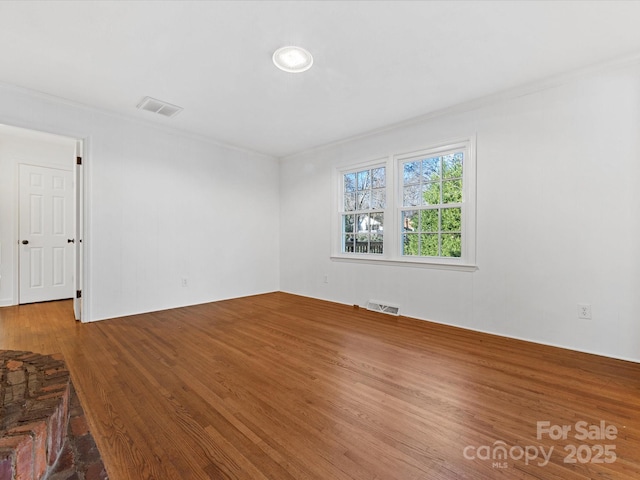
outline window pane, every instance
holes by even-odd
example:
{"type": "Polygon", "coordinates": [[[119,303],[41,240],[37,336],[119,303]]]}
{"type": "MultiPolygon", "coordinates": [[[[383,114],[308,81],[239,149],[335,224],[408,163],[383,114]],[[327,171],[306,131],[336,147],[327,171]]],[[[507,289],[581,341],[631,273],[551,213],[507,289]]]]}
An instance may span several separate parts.
{"type": "Polygon", "coordinates": [[[369,232],[370,226],[370,216],[367,214],[357,215],[357,231],[358,233],[363,232],[369,232]]]}
{"type": "Polygon", "coordinates": [[[440,157],[434,157],[423,160],[422,165],[422,177],[424,182],[437,181],[440,179],[440,157]]]}
{"type": "Polygon", "coordinates": [[[420,185],[414,185],[412,186],[404,187],[403,192],[403,206],[416,206],[420,204],[419,194],[420,192],[420,185]]]}
{"type": "Polygon", "coordinates": [[[343,235],[343,252],[347,253],[351,253],[355,252],[355,236],[353,235],[343,235]]]}
{"type": "Polygon", "coordinates": [[[357,193],[357,210],[369,210],[371,207],[371,190],[360,192],[359,190],[357,193]]]}
{"type": "Polygon", "coordinates": [[[362,171],[357,173],[357,188],[359,191],[366,190],[371,188],[371,175],[370,170],[365,170],[367,171],[362,171]]]}
{"type": "Polygon", "coordinates": [[[356,236],[355,249],[356,253],[369,253],[369,233],[357,233],[356,236]]]}
{"type": "Polygon", "coordinates": [[[370,236],[370,242],[377,242],[382,243],[383,241],[383,232],[381,231],[373,231],[370,236]]]}
{"type": "Polygon", "coordinates": [[[382,213],[374,213],[370,215],[371,232],[378,232],[382,233],[384,225],[384,214],[382,213]]]}
{"type": "Polygon", "coordinates": [[[342,221],[343,227],[343,233],[352,233],[354,232],[355,220],[355,216],[353,215],[343,215],[343,223],[342,221]]]}
{"type": "Polygon", "coordinates": [[[386,172],[385,167],[380,167],[382,168],[377,168],[372,170],[372,175],[373,179],[372,186],[374,188],[380,188],[386,186],[386,172]]]}
{"type": "Polygon", "coordinates": [[[356,188],[356,174],[354,173],[344,174],[344,192],[354,192],[356,188]]]}
{"type": "Polygon", "coordinates": [[[440,198],[440,182],[435,182],[433,183],[429,183],[422,185],[422,205],[436,205],[441,203],[440,198]]]}
{"type": "Polygon", "coordinates": [[[356,204],[356,200],[355,193],[345,193],[344,198],[344,210],[347,211],[351,211],[355,210],[356,204]]]}
{"type": "Polygon", "coordinates": [[[462,180],[451,180],[442,182],[443,194],[443,203],[462,203],[462,180]]]}
{"type": "Polygon", "coordinates": [[[451,154],[442,156],[442,163],[443,177],[446,178],[462,177],[463,153],[461,152],[451,154]]]}
{"type": "Polygon", "coordinates": [[[442,257],[461,257],[461,234],[442,234],[442,257]]]}
{"type": "Polygon", "coordinates": [[[418,161],[414,162],[408,162],[403,164],[403,179],[405,185],[410,184],[419,183],[420,179],[420,172],[421,162],[418,161]]]}
{"type": "Polygon", "coordinates": [[[381,233],[376,233],[371,234],[369,246],[369,253],[379,254],[383,254],[383,237],[381,233]]]}
{"type": "Polygon", "coordinates": [[[402,211],[402,223],[404,232],[412,232],[417,230],[419,226],[419,211],[415,210],[411,211],[402,211]]]}
{"type": "Polygon", "coordinates": [[[372,189],[371,204],[371,209],[384,209],[386,206],[386,189],[372,189]]]}
{"type": "Polygon", "coordinates": [[[420,255],[425,256],[438,256],[438,234],[420,234],[420,255]]]}
{"type": "Polygon", "coordinates": [[[437,209],[431,209],[427,210],[421,210],[421,225],[420,230],[424,232],[438,232],[439,228],[439,220],[438,216],[439,210],[437,209]]]}
{"type": "Polygon", "coordinates": [[[411,256],[419,255],[419,247],[418,234],[410,233],[403,235],[403,255],[413,255],[411,256]]]}
{"type": "Polygon", "coordinates": [[[461,232],[461,208],[447,208],[441,210],[442,218],[442,231],[453,232],[461,232]]]}

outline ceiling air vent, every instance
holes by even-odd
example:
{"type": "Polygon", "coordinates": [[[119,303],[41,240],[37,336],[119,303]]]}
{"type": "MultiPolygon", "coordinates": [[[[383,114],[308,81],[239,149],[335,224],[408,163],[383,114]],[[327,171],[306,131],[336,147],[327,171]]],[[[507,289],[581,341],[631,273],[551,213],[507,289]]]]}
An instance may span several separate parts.
{"type": "Polygon", "coordinates": [[[138,109],[144,110],[162,115],[168,117],[173,117],[183,110],[183,108],[151,97],[145,97],[137,106],[138,109]]]}
{"type": "Polygon", "coordinates": [[[373,311],[389,314],[390,315],[399,316],[399,306],[387,304],[373,300],[369,300],[366,307],[368,310],[373,311]]]}

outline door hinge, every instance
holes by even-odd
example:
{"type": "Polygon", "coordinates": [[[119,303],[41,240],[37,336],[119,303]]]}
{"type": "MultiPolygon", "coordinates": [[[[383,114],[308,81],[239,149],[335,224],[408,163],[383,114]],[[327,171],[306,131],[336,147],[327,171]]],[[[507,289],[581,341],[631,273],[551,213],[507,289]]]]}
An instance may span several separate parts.
{"type": "Polygon", "coordinates": [[[76,293],[76,298],[82,298],[82,294],[81,290],[77,290],[76,293]]]}
{"type": "Polygon", "coordinates": [[[76,164],[78,165],[82,165],[82,157],[76,157],[76,164]]]}

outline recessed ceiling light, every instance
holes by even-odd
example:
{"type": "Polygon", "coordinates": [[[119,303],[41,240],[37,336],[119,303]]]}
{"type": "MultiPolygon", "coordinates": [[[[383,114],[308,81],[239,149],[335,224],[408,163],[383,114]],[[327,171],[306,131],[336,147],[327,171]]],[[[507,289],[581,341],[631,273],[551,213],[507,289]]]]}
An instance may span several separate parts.
{"type": "Polygon", "coordinates": [[[300,73],[309,69],[313,63],[313,57],[308,51],[300,47],[292,46],[284,46],[275,51],[272,58],[275,65],[281,70],[292,73],[300,73]]]}

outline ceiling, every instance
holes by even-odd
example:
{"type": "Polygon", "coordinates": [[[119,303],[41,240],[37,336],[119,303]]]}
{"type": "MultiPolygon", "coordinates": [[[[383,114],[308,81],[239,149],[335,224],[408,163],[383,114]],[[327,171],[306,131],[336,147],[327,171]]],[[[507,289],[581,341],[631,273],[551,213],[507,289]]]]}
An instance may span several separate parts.
{"type": "Polygon", "coordinates": [[[640,1],[391,1],[290,1],[174,1],[32,2],[0,1],[0,82],[29,89],[204,136],[226,143],[277,157],[286,156],[540,80],[599,63],[640,54],[640,1]],[[302,74],[283,73],[270,62],[273,51],[288,44],[301,45],[314,55],[314,67],[302,74]],[[147,95],[184,107],[184,111],[171,119],[136,109],[136,105],[147,95]]]}

